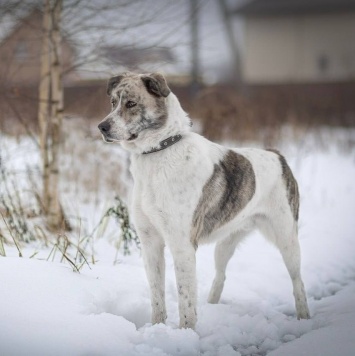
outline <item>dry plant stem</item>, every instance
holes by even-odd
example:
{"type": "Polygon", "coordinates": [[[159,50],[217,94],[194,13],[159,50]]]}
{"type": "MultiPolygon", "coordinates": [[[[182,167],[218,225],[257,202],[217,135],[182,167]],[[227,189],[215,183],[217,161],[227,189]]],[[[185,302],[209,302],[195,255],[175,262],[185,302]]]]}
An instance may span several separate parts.
{"type": "Polygon", "coordinates": [[[47,248],[48,244],[48,238],[43,229],[43,228],[38,225],[35,225],[34,228],[37,233],[37,235],[39,238],[44,240],[45,241],[45,245],[47,248]]]}
{"type": "Polygon", "coordinates": [[[37,251],[33,253],[29,258],[31,259],[35,257],[39,252],[40,251],[37,251]]]}
{"type": "Polygon", "coordinates": [[[80,271],[73,261],[71,261],[71,259],[65,254],[66,253],[62,251],[58,245],[56,246],[58,249],[62,254],[63,258],[64,258],[72,265],[73,269],[74,270],[78,272],[79,274],[80,272],[80,271]]]}
{"type": "MultiPolygon", "coordinates": [[[[54,244],[52,249],[51,249],[50,253],[47,258],[47,260],[48,262],[52,254],[54,255],[54,252],[56,248],[56,244],[54,244]]],[[[52,260],[53,262],[53,259],[52,260]]]]}
{"type": "MultiPolygon", "coordinates": [[[[85,263],[86,263],[90,270],[91,268],[83,252],[84,251],[80,251],[82,250],[78,247],[78,250],[77,250],[83,259],[83,261],[78,269],[80,270],[85,263]]],[[[76,264],[76,261],[75,262],[76,264]]]]}
{"type": "Polygon", "coordinates": [[[57,242],[58,248],[62,253],[62,257],[61,262],[63,262],[64,256],[66,253],[69,245],[69,241],[66,235],[59,235],[57,242]],[[61,250],[59,245],[60,243],[60,239],[63,238],[64,240],[64,252],[61,251],[63,250],[61,250]]]}
{"type": "Polygon", "coordinates": [[[13,236],[12,232],[7,223],[3,215],[1,214],[3,213],[0,213],[5,224],[12,238],[17,249],[19,253],[19,257],[23,257],[20,249],[19,246],[16,241],[15,237],[13,236]]]}
{"type": "Polygon", "coordinates": [[[3,242],[3,238],[1,234],[0,235],[0,255],[4,257],[6,257],[6,254],[3,242]]]}
{"type": "Polygon", "coordinates": [[[75,259],[75,263],[77,260],[78,256],[80,247],[81,233],[81,220],[80,218],[79,223],[78,239],[77,246],[77,251],[75,259]]]}

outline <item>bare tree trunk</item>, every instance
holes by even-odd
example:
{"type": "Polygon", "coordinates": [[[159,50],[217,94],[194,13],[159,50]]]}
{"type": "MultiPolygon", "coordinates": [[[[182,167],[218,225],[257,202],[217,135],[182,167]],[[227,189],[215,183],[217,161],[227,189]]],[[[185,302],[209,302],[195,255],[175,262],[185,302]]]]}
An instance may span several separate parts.
{"type": "Polygon", "coordinates": [[[60,203],[58,194],[59,182],[59,152],[61,140],[61,130],[63,115],[63,89],[62,85],[60,56],[61,48],[61,42],[60,23],[62,7],[62,0],[55,0],[53,6],[51,13],[52,17],[51,46],[51,66],[50,70],[51,74],[51,93],[52,97],[51,114],[51,131],[49,169],[49,181],[48,200],[47,223],[50,228],[55,229],[59,229],[66,226],[63,212],[60,203]]]}
{"type": "Polygon", "coordinates": [[[58,230],[62,228],[68,229],[70,228],[65,218],[59,199],[59,152],[61,140],[61,130],[63,115],[63,97],[61,58],[61,42],[60,23],[62,7],[62,0],[45,0],[44,24],[45,32],[42,51],[39,116],[41,143],[41,148],[43,164],[43,200],[44,212],[47,218],[47,225],[50,230],[58,230]]]}
{"type": "Polygon", "coordinates": [[[48,145],[48,136],[49,112],[51,96],[50,93],[50,42],[51,20],[51,12],[49,0],[45,0],[43,20],[43,34],[41,58],[41,67],[39,89],[39,110],[38,115],[40,134],[40,146],[42,161],[42,168],[43,190],[42,203],[45,215],[47,214],[49,191],[49,178],[48,145]]]}

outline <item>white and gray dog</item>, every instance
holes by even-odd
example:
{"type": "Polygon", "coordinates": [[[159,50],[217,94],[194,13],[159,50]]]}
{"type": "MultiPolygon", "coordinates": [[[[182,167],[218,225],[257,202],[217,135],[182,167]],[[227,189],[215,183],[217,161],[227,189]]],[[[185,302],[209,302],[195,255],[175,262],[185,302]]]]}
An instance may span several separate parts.
{"type": "Polygon", "coordinates": [[[292,280],[297,314],[297,318],[310,318],[303,284],[300,273],[300,251],[297,226],[299,206],[299,196],[297,183],[284,157],[276,151],[249,148],[237,149],[227,148],[211,142],[203,137],[190,131],[190,120],[182,108],[177,98],[170,90],[164,77],[160,73],[138,74],[127,72],[109,79],[107,93],[111,97],[112,111],[98,126],[105,142],[118,142],[131,153],[131,170],[134,180],[133,203],[133,218],[141,243],[145,268],[151,291],[152,323],[164,323],[167,317],[165,301],[165,271],[164,248],[166,244],[173,255],[179,301],[180,327],[194,328],[197,320],[196,307],[197,298],[195,253],[199,244],[218,241],[215,250],[215,263],[216,273],[208,299],[210,303],[218,303],[224,286],[226,267],[237,246],[253,229],[258,228],[268,240],[275,244],[280,251],[292,280]]]}

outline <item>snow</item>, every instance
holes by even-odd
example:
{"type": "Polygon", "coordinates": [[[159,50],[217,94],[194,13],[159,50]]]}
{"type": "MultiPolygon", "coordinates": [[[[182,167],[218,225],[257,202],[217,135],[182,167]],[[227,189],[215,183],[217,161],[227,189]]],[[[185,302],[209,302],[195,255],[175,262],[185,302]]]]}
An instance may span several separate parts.
{"type": "MultiPolygon", "coordinates": [[[[178,328],[177,296],[171,255],[166,252],[167,262],[166,291],[168,315],[167,325],[150,325],[150,297],[140,252],[133,247],[131,256],[118,255],[118,263],[114,264],[116,253],[111,229],[95,240],[94,246],[96,263],[82,268],[80,274],[73,271],[69,264],[62,263],[57,259],[47,261],[51,249],[37,243],[21,245],[24,258],[18,258],[16,248],[5,245],[7,257],[0,257],[0,355],[192,355],[219,356],[254,355],[301,356],[354,355],[355,343],[355,223],[355,150],[350,148],[346,150],[337,143],[348,137],[354,137],[354,133],[331,130],[325,148],[315,143],[311,133],[305,135],[301,144],[285,141],[280,148],[286,156],[299,182],[301,194],[300,229],[300,241],[302,252],[302,271],[312,316],[310,320],[296,320],[291,283],[278,251],[256,232],[238,250],[228,266],[226,284],[219,304],[211,305],[206,302],[214,274],[213,245],[202,246],[197,252],[198,292],[198,323],[195,331],[178,328]],[[30,259],[34,252],[39,253],[30,259]]],[[[26,141],[21,142],[16,146],[11,139],[0,137],[1,147],[8,145],[7,154],[2,154],[5,163],[11,161],[14,169],[21,170],[21,162],[29,153],[35,163],[36,158],[26,141]],[[11,153],[17,156],[16,160],[10,160],[11,153]]],[[[84,203],[74,202],[83,209],[84,219],[89,220],[96,216],[97,205],[90,206],[90,199],[84,203]]],[[[73,194],[67,187],[66,195],[73,194]]],[[[98,144],[94,149],[100,154],[98,144]]]]}
{"type": "Polygon", "coordinates": [[[324,327],[311,331],[300,338],[291,343],[285,344],[278,349],[270,353],[269,356],[305,355],[322,356],[345,355],[354,355],[355,319],[354,297],[355,293],[355,284],[353,283],[346,287],[333,297],[326,298],[317,304],[315,314],[318,319],[326,319],[324,327]]]}

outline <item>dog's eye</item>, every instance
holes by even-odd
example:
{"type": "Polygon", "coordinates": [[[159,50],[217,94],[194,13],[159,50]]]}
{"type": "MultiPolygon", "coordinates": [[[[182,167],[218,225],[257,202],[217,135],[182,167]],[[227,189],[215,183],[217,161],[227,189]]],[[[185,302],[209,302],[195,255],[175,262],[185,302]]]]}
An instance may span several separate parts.
{"type": "Polygon", "coordinates": [[[128,101],[126,104],[127,109],[128,108],[131,108],[137,105],[138,104],[132,101],[128,101]]]}

